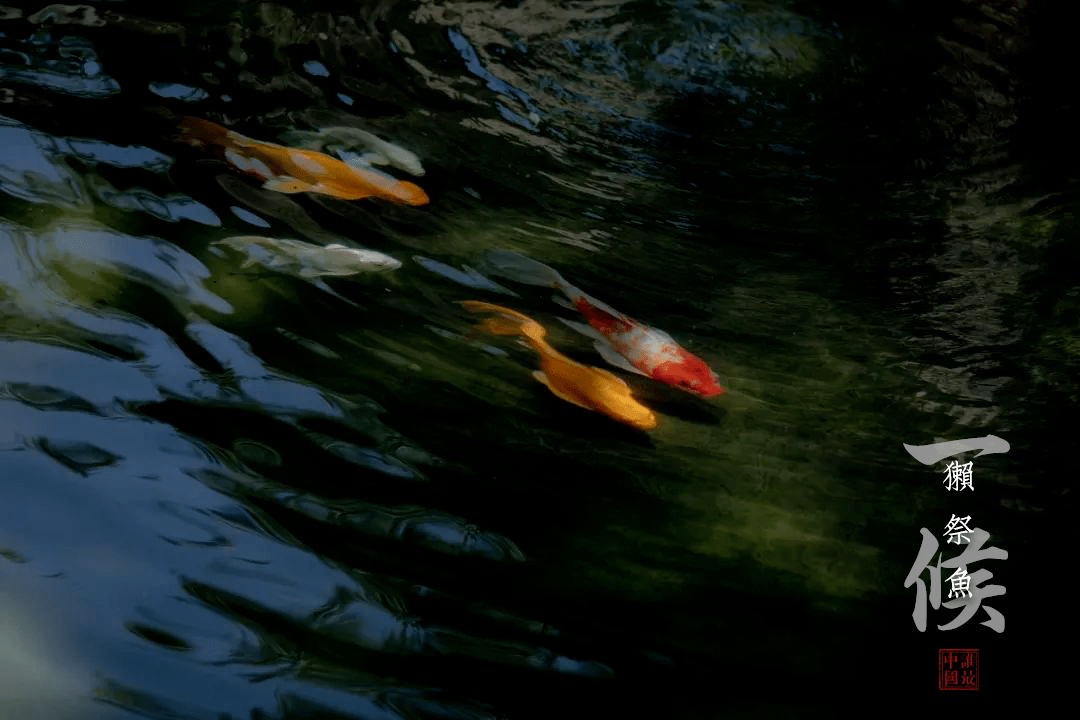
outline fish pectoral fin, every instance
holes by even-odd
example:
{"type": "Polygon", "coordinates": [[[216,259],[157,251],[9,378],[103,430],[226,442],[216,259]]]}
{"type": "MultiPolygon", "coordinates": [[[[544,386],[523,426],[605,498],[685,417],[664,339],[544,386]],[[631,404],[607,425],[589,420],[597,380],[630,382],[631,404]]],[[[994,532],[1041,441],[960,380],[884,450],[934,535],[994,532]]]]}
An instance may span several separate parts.
{"type": "Polygon", "coordinates": [[[330,295],[344,302],[353,307],[359,308],[357,304],[341,295],[328,286],[323,280],[315,278],[308,278],[311,283],[316,287],[330,295]]]}
{"type": "Polygon", "coordinates": [[[559,317],[558,320],[563,324],[569,328],[591,339],[599,341],[604,341],[603,335],[593,327],[585,323],[569,320],[559,317]]]}
{"type": "Polygon", "coordinates": [[[277,176],[269,179],[265,181],[262,187],[265,189],[288,194],[295,194],[312,190],[313,186],[310,184],[289,176],[277,176]]]}
{"type": "Polygon", "coordinates": [[[554,395],[563,400],[579,407],[592,411],[594,409],[584,404],[580,400],[568,395],[554,387],[547,375],[542,371],[537,370],[532,373],[533,377],[548,387],[554,395]]]}
{"type": "Polygon", "coordinates": [[[613,366],[632,373],[647,377],[649,377],[646,373],[634,366],[623,356],[616,351],[610,344],[603,340],[598,340],[594,343],[594,347],[604,360],[613,366]]]}
{"type": "Polygon", "coordinates": [[[554,294],[552,297],[552,301],[557,304],[565,308],[572,310],[577,310],[576,306],[568,299],[564,295],[560,294],[554,294]]]}

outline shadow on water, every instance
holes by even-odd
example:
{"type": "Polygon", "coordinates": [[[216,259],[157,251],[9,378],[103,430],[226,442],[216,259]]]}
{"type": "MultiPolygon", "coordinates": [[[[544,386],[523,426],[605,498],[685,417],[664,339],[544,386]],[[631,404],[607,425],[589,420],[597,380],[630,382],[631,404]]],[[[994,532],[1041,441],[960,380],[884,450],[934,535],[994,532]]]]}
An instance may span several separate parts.
{"type": "MultiPolygon", "coordinates": [[[[1073,97],[1049,80],[1064,64],[1062,22],[1023,3],[864,3],[846,10],[802,2],[188,3],[134,8],[122,3],[0,10],[0,646],[0,715],[24,718],[440,718],[808,716],[862,682],[892,696],[928,686],[941,636],[911,628],[913,588],[903,588],[920,534],[963,512],[1011,554],[994,581],[1019,586],[1052,512],[1072,508],[1053,448],[1066,447],[1078,396],[1076,256],[1073,97]],[[510,248],[550,265],[592,296],[671,335],[715,369],[727,392],[709,400],[612,368],[661,422],[647,434],[563,401],[532,377],[538,355],[510,339],[468,336],[475,319],[455,303],[469,299],[506,305],[539,321],[553,346],[580,363],[607,366],[549,289],[522,286],[485,272],[485,252],[510,248]],[[420,185],[432,200],[422,207],[266,190],[205,150],[174,142],[178,117],[203,117],[263,142],[300,138],[327,153],[420,185]],[[343,277],[303,275],[304,264],[252,264],[217,241],[251,235],[368,249],[393,259],[396,268],[343,277]],[[1011,452],[973,459],[977,492],[958,499],[940,487],[945,464],[918,466],[901,447],[989,434],[1007,437],[1011,452]]],[[[981,613],[948,638],[1019,674],[981,613]]],[[[988,602],[1008,617],[1010,637],[1034,635],[1015,592],[988,602]]]]}

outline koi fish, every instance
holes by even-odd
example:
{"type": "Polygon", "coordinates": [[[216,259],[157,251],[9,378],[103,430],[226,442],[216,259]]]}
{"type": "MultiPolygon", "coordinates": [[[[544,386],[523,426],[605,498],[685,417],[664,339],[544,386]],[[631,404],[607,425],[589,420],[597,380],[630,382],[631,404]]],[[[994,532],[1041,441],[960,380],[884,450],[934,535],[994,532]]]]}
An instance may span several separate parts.
{"type": "Polygon", "coordinates": [[[718,377],[704,361],[683,348],[668,334],[640,323],[622,314],[570,284],[553,268],[512,251],[496,249],[487,255],[492,271],[520,283],[554,288],[563,292],[588,322],[588,326],[566,320],[562,322],[595,340],[594,347],[610,364],[706,398],[717,396],[726,391],[718,383],[718,377]]]}
{"type": "Polygon", "coordinates": [[[180,119],[181,132],[178,139],[197,147],[210,146],[219,150],[224,160],[239,170],[263,181],[263,188],[289,194],[311,192],[347,200],[376,197],[400,204],[419,206],[429,203],[428,195],[418,186],[410,182],[402,181],[370,168],[351,166],[333,157],[313,150],[292,148],[251,139],[206,120],[190,117],[180,119]]]}
{"type": "Polygon", "coordinates": [[[477,301],[461,301],[461,305],[473,313],[493,313],[497,316],[488,318],[475,328],[497,335],[520,335],[540,356],[541,371],[534,371],[533,376],[549,388],[559,398],[580,407],[604,414],[613,419],[641,430],[654,429],[658,423],[656,415],[633,397],[629,387],[624,381],[608,371],[579,363],[561,354],[543,339],[547,332],[538,322],[520,313],[501,306],[477,301]]]}
{"type": "Polygon", "coordinates": [[[239,236],[216,241],[211,244],[227,246],[248,256],[240,268],[246,268],[257,263],[274,270],[294,273],[307,280],[323,276],[342,276],[365,272],[375,272],[391,270],[401,267],[402,263],[394,258],[373,250],[349,248],[339,244],[320,246],[296,240],[279,239],[251,236],[239,236]]]}
{"type": "Polygon", "coordinates": [[[425,171],[418,157],[413,153],[397,145],[383,140],[374,134],[355,128],[344,126],[334,126],[315,131],[307,131],[295,130],[286,132],[281,136],[283,141],[296,144],[312,150],[333,152],[347,164],[357,166],[380,165],[390,165],[416,176],[423,176],[425,171]],[[360,155],[357,151],[365,151],[360,155]]]}

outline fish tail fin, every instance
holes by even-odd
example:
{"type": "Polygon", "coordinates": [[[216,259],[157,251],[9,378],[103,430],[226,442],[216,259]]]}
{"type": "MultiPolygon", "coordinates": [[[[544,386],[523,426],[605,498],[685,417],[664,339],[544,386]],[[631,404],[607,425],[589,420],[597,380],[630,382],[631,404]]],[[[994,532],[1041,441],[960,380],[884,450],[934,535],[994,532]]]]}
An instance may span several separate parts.
{"type": "Polygon", "coordinates": [[[476,301],[461,301],[460,304],[468,310],[475,313],[486,312],[499,316],[486,319],[476,327],[494,335],[521,335],[535,341],[542,341],[546,333],[545,329],[536,321],[523,314],[505,307],[498,305],[476,301]]]}
{"type": "Polygon", "coordinates": [[[570,287],[564,278],[554,269],[544,264],[513,251],[501,249],[495,249],[486,254],[485,262],[492,272],[519,283],[561,289],[570,287]]]}
{"type": "Polygon", "coordinates": [[[225,145],[230,131],[222,126],[207,120],[184,115],[178,122],[180,128],[179,139],[190,144],[198,145],[202,144],[225,145]]]}

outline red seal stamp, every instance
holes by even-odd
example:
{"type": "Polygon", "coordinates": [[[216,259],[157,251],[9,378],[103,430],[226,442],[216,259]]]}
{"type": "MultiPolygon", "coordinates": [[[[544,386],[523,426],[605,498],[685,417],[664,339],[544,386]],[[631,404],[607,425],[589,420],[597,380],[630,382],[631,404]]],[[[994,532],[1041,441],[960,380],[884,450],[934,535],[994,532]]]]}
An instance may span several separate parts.
{"type": "Polygon", "coordinates": [[[979,690],[979,649],[939,649],[939,690],[979,690]]]}

